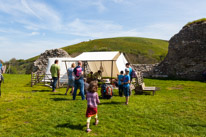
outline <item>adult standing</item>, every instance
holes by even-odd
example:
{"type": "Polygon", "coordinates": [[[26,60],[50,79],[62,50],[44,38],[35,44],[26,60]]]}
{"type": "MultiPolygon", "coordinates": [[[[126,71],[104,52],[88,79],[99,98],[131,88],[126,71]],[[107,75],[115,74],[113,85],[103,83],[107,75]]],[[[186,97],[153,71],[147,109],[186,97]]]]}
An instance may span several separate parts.
{"type": "Polygon", "coordinates": [[[56,85],[58,80],[60,76],[60,66],[58,64],[58,60],[55,60],[53,65],[51,66],[50,70],[52,77],[53,81],[52,86],[52,92],[56,92],[56,85]]]}
{"type": "Polygon", "coordinates": [[[130,69],[129,70],[130,81],[131,83],[132,77],[132,68],[130,67],[130,63],[126,63],[126,68],[130,69]]]}
{"type": "Polygon", "coordinates": [[[82,100],[85,100],[84,91],[84,84],[83,75],[83,71],[84,71],[82,67],[82,62],[80,61],[78,61],[78,66],[74,68],[73,72],[75,77],[74,91],[73,96],[73,100],[77,99],[76,98],[77,89],[80,88],[80,92],[81,94],[82,100]]]}
{"type": "Polygon", "coordinates": [[[0,60],[0,82],[2,82],[4,80],[3,75],[4,68],[3,67],[3,62],[4,61],[0,60]]]}
{"type": "Polygon", "coordinates": [[[4,61],[0,60],[0,74],[3,74],[3,62],[4,61]]]}
{"type": "Polygon", "coordinates": [[[75,76],[73,75],[73,71],[76,65],[74,64],[76,63],[72,63],[71,66],[71,68],[68,68],[67,72],[68,74],[68,84],[65,95],[67,95],[67,93],[70,87],[72,88],[71,92],[69,92],[73,94],[74,88],[74,84],[75,76]]]}
{"type": "Polygon", "coordinates": [[[126,100],[125,104],[128,105],[130,93],[130,79],[129,72],[129,68],[126,68],[125,70],[125,74],[123,80],[123,82],[122,82],[124,94],[126,98],[126,100]]]}
{"type": "Polygon", "coordinates": [[[3,72],[3,62],[4,61],[0,60],[0,97],[1,95],[1,84],[3,80],[3,74],[2,76],[3,72]]]}

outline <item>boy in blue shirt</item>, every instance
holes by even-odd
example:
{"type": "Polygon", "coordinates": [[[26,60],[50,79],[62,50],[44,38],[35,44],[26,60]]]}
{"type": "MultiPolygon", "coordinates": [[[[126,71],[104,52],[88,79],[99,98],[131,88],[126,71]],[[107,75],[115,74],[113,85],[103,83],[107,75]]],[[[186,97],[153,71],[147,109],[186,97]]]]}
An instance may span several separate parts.
{"type": "Polygon", "coordinates": [[[129,68],[126,68],[125,71],[125,75],[123,79],[123,82],[122,82],[124,94],[126,98],[126,103],[124,104],[128,105],[129,98],[130,92],[130,79],[129,72],[129,68]]]}
{"type": "Polygon", "coordinates": [[[120,75],[118,75],[118,84],[119,92],[119,96],[122,96],[123,92],[123,87],[122,83],[124,75],[123,74],[123,70],[122,72],[121,70],[120,75]]]}

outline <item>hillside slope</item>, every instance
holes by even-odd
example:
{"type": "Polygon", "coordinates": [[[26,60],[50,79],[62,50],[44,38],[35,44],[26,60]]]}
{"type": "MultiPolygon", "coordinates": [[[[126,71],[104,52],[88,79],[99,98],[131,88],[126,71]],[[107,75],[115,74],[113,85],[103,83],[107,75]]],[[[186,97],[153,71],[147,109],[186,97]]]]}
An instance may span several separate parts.
{"type": "MultiPolygon", "coordinates": [[[[120,51],[124,53],[129,62],[137,64],[150,64],[157,63],[164,59],[168,51],[168,42],[163,40],[145,38],[133,37],[119,37],[115,38],[109,38],[86,41],[80,43],[65,47],[62,47],[62,49],[66,50],[73,58],[83,52],[100,51],[120,51]]],[[[33,61],[34,62],[40,56],[36,56],[26,60],[17,60],[13,61],[12,65],[12,69],[11,73],[19,73],[24,74],[24,73],[29,74],[31,73],[33,61]]]]}
{"type": "Polygon", "coordinates": [[[131,63],[148,64],[161,62],[159,61],[163,60],[167,53],[168,49],[168,42],[163,40],[151,39],[147,38],[131,37],[118,37],[116,38],[109,38],[92,40],[65,47],[61,48],[67,51],[71,56],[75,56],[83,52],[100,51],[120,51],[126,53],[126,56],[131,63]]]}

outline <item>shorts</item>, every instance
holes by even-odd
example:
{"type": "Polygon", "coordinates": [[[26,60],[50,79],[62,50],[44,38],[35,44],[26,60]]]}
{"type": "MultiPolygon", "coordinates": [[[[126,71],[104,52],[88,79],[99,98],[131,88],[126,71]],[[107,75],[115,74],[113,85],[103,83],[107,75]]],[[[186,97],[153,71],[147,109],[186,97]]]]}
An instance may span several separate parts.
{"type": "Polygon", "coordinates": [[[126,86],[128,87],[123,87],[123,89],[125,97],[131,96],[130,95],[130,86],[126,86]]]}
{"type": "Polygon", "coordinates": [[[69,79],[68,82],[68,86],[73,87],[74,87],[74,79],[69,79]]]}

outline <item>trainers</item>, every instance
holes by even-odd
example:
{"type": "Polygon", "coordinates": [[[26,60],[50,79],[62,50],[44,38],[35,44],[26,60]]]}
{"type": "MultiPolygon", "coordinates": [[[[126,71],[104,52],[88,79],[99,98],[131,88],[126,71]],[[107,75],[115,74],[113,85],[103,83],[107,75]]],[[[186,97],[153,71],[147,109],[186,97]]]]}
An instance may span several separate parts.
{"type": "Polygon", "coordinates": [[[94,124],[94,125],[98,125],[99,121],[98,119],[94,124]]]}
{"type": "Polygon", "coordinates": [[[86,131],[87,133],[88,131],[88,133],[92,131],[89,127],[86,131]]]}

